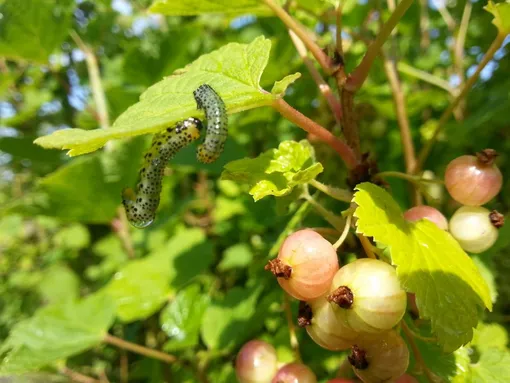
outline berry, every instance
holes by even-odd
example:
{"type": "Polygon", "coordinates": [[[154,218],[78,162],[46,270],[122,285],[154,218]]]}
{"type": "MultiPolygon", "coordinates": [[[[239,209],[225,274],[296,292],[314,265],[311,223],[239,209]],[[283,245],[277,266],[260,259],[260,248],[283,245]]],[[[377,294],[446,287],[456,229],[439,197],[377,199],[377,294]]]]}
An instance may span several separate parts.
{"type": "Polygon", "coordinates": [[[444,230],[448,230],[448,222],[442,213],[433,207],[421,205],[412,208],[408,210],[404,213],[404,218],[409,221],[414,222],[423,219],[427,219],[436,224],[440,229],[444,230]]]}
{"type": "Polygon", "coordinates": [[[390,329],[398,323],[405,313],[407,297],[405,292],[401,287],[395,269],[390,265],[382,261],[368,258],[357,260],[341,268],[334,277],[327,300],[335,304],[334,309],[339,319],[345,321],[346,325],[357,332],[376,333],[390,329]]]}
{"type": "Polygon", "coordinates": [[[266,266],[266,270],[270,270],[277,278],[278,282],[285,291],[296,299],[307,301],[318,297],[324,294],[328,289],[332,279],[339,267],[338,259],[336,251],[330,243],[315,231],[309,229],[305,229],[296,232],[287,237],[281,247],[277,258],[269,262],[266,266]]]}
{"type": "Polygon", "coordinates": [[[301,327],[305,327],[310,337],[319,345],[324,348],[331,350],[345,350],[350,347],[359,334],[348,327],[344,323],[335,313],[333,305],[326,300],[325,297],[321,297],[308,303],[302,302],[300,304],[298,323],[301,327]]]}
{"type": "Polygon", "coordinates": [[[271,383],[317,383],[317,379],[316,376],[310,368],[303,364],[299,363],[290,363],[280,368],[274,377],[271,383]]]}
{"type": "Polygon", "coordinates": [[[452,198],[464,205],[473,206],[479,206],[485,204],[497,195],[501,189],[502,185],[502,175],[498,167],[494,164],[494,160],[497,155],[495,151],[491,149],[486,149],[474,156],[465,155],[455,159],[448,164],[445,174],[445,185],[452,198]]]}
{"type": "Polygon", "coordinates": [[[257,340],[253,340],[248,342],[242,347],[237,356],[235,367],[237,377],[240,383],[269,383],[277,370],[277,359],[276,352],[273,346],[263,341],[257,340]]]}
{"type": "Polygon", "coordinates": [[[365,383],[375,383],[390,382],[394,381],[406,372],[409,362],[409,351],[403,339],[393,330],[381,334],[378,338],[368,338],[364,340],[359,340],[357,344],[353,345],[348,359],[356,375],[365,383]]]}
{"type": "Polygon", "coordinates": [[[496,226],[502,225],[502,216],[495,211],[491,213],[488,209],[481,207],[477,207],[463,206],[454,213],[450,220],[449,226],[451,235],[458,241],[460,245],[465,251],[473,253],[480,253],[490,248],[496,242],[498,235],[498,230],[496,226]]]}

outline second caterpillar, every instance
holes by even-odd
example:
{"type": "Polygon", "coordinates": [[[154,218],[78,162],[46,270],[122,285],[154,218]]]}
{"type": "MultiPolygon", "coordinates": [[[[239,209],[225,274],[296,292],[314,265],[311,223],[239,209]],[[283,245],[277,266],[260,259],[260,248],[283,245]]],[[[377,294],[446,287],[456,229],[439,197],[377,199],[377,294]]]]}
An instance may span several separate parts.
{"type": "Polygon", "coordinates": [[[211,163],[217,160],[223,151],[225,142],[228,134],[228,118],[224,101],[212,87],[207,84],[203,84],[196,89],[193,93],[198,109],[203,109],[207,120],[207,127],[205,141],[198,147],[197,154],[197,159],[203,163],[211,163]]]}

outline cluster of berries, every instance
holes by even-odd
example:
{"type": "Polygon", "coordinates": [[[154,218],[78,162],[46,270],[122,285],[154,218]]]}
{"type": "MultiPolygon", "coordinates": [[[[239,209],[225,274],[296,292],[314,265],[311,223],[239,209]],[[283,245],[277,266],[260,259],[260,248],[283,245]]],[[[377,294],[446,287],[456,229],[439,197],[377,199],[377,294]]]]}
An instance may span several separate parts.
{"type": "MultiPolygon", "coordinates": [[[[302,229],[288,236],[282,245],[277,258],[268,262],[266,268],[275,275],[280,286],[290,295],[300,301],[298,323],[319,346],[332,351],[350,350],[348,360],[358,378],[367,383],[392,382],[409,383],[417,381],[405,373],[409,364],[409,350],[403,339],[394,328],[404,316],[407,304],[407,295],[401,286],[394,267],[380,260],[368,258],[358,259],[340,268],[335,247],[314,230],[302,229]]],[[[474,253],[480,253],[492,246],[497,238],[497,230],[503,223],[502,214],[480,207],[499,193],[502,185],[501,173],[494,163],[496,152],[487,148],[476,156],[462,156],[452,161],[446,169],[445,185],[453,199],[465,205],[456,211],[449,223],[441,212],[429,206],[418,206],[404,212],[404,218],[409,221],[428,219],[444,230],[448,230],[464,250],[474,253]]],[[[236,362],[236,372],[240,383],[316,383],[317,379],[309,367],[299,363],[291,363],[279,367],[275,349],[266,342],[255,340],[245,344],[239,353],[236,362]]],[[[355,381],[336,378],[327,383],[347,383],[355,381]]],[[[411,293],[411,310],[418,311],[411,293]]]]}

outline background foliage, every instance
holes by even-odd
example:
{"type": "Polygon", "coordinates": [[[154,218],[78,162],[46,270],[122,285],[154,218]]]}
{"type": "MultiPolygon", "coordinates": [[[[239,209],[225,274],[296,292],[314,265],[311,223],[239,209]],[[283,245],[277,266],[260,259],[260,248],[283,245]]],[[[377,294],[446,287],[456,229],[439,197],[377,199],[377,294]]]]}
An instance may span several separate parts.
{"type": "MultiPolygon", "coordinates": [[[[243,343],[256,336],[275,345],[281,362],[293,360],[282,290],[262,266],[275,255],[283,237],[298,227],[323,228],[324,236],[333,241],[339,236],[310,205],[297,199],[296,190],[317,175],[325,183],[345,188],[347,169],[334,150],[285,119],[268,105],[284,93],[287,103],[339,136],[340,129],[292,42],[285,26],[259,0],[239,0],[238,9],[232,9],[229,1],[208,2],[207,8],[185,1],[139,1],[0,0],[0,354],[0,374],[21,382],[78,381],[189,382],[235,382],[232,362],[243,343]],[[172,80],[166,79],[149,89],[140,103],[113,124],[149,87],[205,54],[222,55],[235,67],[243,56],[259,63],[240,75],[246,85],[241,91],[235,81],[221,83],[234,93],[226,101],[231,113],[229,139],[222,157],[213,165],[197,164],[193,147],[182,151],[170,164],[156,223],[144,231],[130,228],[120,208],[120,190],[135,183],[141,158],[150,141],[147,135],[194,109],[191,98],[182,101],[183,107],[157,121],[158,109],[172,104],[172,80]],[[257,172],[261,159],[231,162],[246,157],[290,158],[291,164],[272,173],[257,172]],[[92,59],[96,61],[107,102],[107,116],[96,102],[92,59]],[[47,146],[72,148],[77,155],[95,150],[107,143],[103,149],[71,160],[64,152],[34,146],[33,141],[43,135],[47,146]],[[128,352],[119,339],[166,352],[158,356],[128,352]],[[66,144],[46,135],[68,127],[85,130],[76,137],[68,130],[56,137],[67,137],[66,144]],[[152,103],[151,92],[170,92],[161,105],[152,103]],[[122,126],[129,134],[110,133],[103,125],[122,126]],[[108,136],[119,140],[79,141],[84,137],[108,136]],[[245,46],[254,47],[258,42],[266,47],[241,53],[245,46]],[[248,169],[251,178],[243,183],[236,182],[248,169]],[[223,47],[236,42],[239,55],[223,47]]],[[[466,2],[422,2],[412,4],[385,48],[385,55],[398,58],[398,67],[415,145],[419,148],[429,139],[435,123],[498,33],[482,0],[468,4],[472,8],[460,63],[454,49],[466,2]],[[416,69],[434,75],[443,88],[416,77],[416,69]]],[[[456,156],[489,147],[501,153],[498,162],[506,181],[501,194],[489,206],[507,215],[509,210],[510,150],[510,65],[508,44],[502,47],[481,73],[481,77],[433,147],[425,168],[441,178],[447,163],[456,156]]],[[[507,348],[507,325],[510,315],[509,259],[510,225],[505,225],[494,248],[472,258],[489,287],[494,309],[484,313],[471,343],[444,357],[438,345],[416,340],[427,367],[446,382],[503,382],[510,373],[510,354],[507,348]]],[[[376,61],[355,100],[363,152],[370,152],[382,171],[405,171],[404,157],[392,94],[381,60],[376,61]]],[[[379,18],[388,19],[388,9],[378,12],[379,2],[347,0],[343,5],[343,40],[346,72],[356,67],[379,28],[379,18]]],[[[288,1],[291,15],[317,34],[320,47],[335,42],[335,1],[288,1]]],[[[334,376],[345,355],[322,350],[298,329],[301,357],[323,381],[334,376]]],[[[458,206],[439,185],[429,187],[430,204],[437,206],[449,217],[458,206]]],[[[391,177],[388,190],[402,210],[412,205],[407,182],[391,177]]],[[[186,70],[191,82],[177,86],[192,89],[211,57],[205,56],[186,70]]],[[[364,253],[353,235],[340,252],[342,263],[364,253]]],[[[346,209],[349,205],[322,196],[317,199],[335,213],[346,209]]],[[[465,318],[455,313],[440,318],[454,328],[465,318]]],[[[409,370],[425,383],[426,378],[413,361],[409,370]]],[[[443,306],[440,295],[427,305],[443,306]]],[[[297,313],[297,302],[291,302],[291,311],[297,313]]],[[[468,328],[476,318],[468,315],[468,328]]],[[[470,303],[455,302],[461,308],[470,303]]]]}

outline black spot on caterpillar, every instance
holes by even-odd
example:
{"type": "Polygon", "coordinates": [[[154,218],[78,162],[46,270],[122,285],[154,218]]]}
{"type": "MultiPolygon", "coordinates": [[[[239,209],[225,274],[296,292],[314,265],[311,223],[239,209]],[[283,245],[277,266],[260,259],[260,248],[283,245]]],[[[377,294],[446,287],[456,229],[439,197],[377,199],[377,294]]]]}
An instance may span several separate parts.
{"type": "Polygon", "coordinates": [[[224,144],[227,138],[228,130],[228,118],[225,105],[222,99],[210,85],[203,84],[193,92],[194,97],[197,103],[197,108],[204,110],[207,121],[207,126],[206,135],[203,143],[198,147],[197,154],[197,159],[203,163],[211,163],[218,159],[224,148],[224,144]]]}
{"type": "Polygon", "coordinates": [[[141,170],[136,192],[132,188],[127,188],[122,191],[122,202],[124,206],[128,220],[134,227],[141,228],[149,226],[154,220],[155,216],[160,200],[160,196],[165,165],[178,151],[199,138],[202,125],[201,120],[194,118],[190,118],[176,124],[174,128],[169,128],[153,137],[152,143],[150,148],[144,156],[144,161],[141,170]]]}

